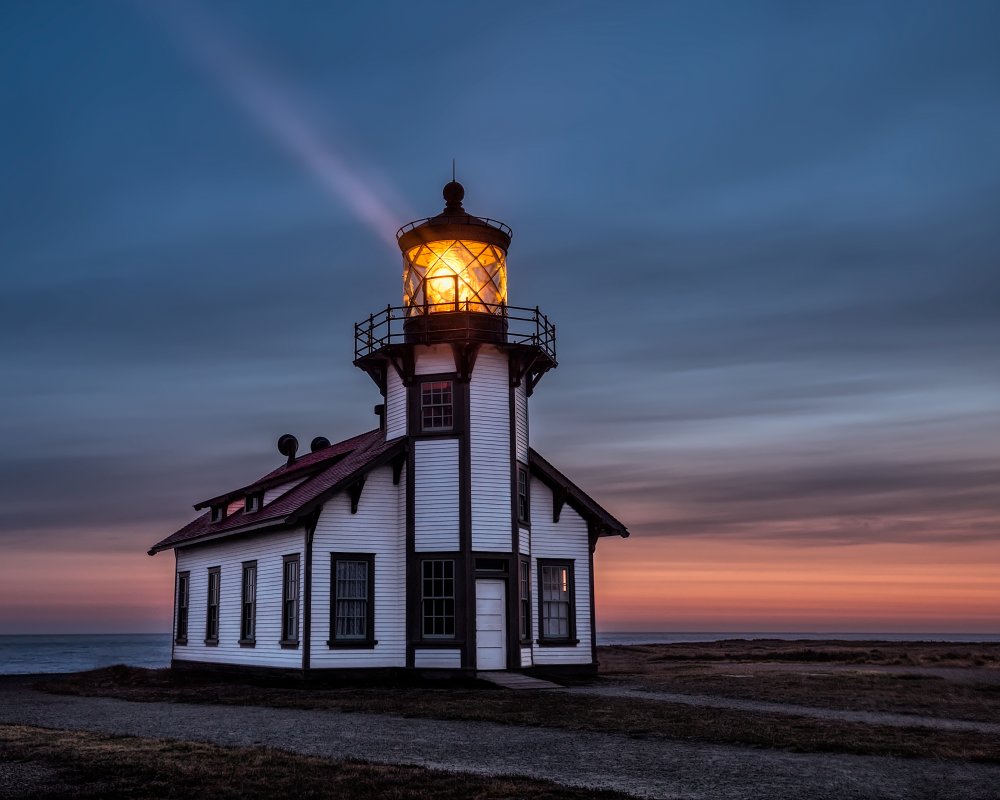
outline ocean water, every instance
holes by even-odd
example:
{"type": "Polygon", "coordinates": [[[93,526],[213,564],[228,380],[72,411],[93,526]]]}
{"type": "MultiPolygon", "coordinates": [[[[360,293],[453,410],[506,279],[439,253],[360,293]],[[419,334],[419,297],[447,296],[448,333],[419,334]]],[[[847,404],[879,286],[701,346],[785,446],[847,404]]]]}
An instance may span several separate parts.
{"type": "MultiPolygon", "coordinates": [[[[0,635],[0,674],[75,672],[118,664],[150,668],[169,666],[171,646],[170,634],[114,634],[110,635],[0,635]]],[[[838,640],[871,641],[1000,642],[1000,634],[827,633],[781,632],[598,632],[598,644],[691,643],[735,639],[838,640]]]]}
{"type": "Polygon", "coordinates": [[[0,674],[75,672],[118,664],[152,668],[169,666],[171,649],[171,634],[123,634],[81,635],[0,635],[0,674]]]}

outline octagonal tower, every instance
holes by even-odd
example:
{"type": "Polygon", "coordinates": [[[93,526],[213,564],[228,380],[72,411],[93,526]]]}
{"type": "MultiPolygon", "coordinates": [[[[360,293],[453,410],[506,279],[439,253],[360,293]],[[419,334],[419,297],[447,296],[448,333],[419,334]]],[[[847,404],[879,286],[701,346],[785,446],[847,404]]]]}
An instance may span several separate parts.
{"type": "Polygon", "coordinates": [[[518,604],[520,582],[530,575],[528,399],[543,374],[556,366],[555,328],[538,308],[510,306],[507,294],[507,257],[513,231],[503,223],[470,214],[463,208],[464,188],[454,180],[444,187],[445,208],[440,214],[413,222],[398,230],[397,239],[404,262],[402,307],[389,306],[355,326],[355,363],[374,379],[385,399],[380,411],[387,438],[408,438],[407,509],[408,662],[413,666],[494,669],[520,668],[522,646],[531,635],[506,622],[525,618],[518,604]]]}

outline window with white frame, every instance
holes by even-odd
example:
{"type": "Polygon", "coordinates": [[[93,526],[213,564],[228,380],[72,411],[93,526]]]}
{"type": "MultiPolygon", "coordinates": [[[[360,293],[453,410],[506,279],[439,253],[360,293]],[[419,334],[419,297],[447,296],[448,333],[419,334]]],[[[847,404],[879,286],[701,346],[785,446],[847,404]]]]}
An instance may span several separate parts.
{"type": "Polygon", "coordinates": [[[374,554],[350,553],[335,554],[331,556],[332,561],[331,574],[331,625],[330,646],[344,645],[355,646],[374,643],[374,554]]]}
{"type": "Polygon", "coordinates": [[[257,562],[253,561],[243,562],[242,576],[240,644],[246,646],[254,644],[256,633],[256,602],[257,580],[257,562]]]}
{"type": "Polygon", "coordinates": [[[530,563],[522,560],[519,564],[519,573],[520,593],[519,597],[520,607],[520,617],[519,621],[520,629],[520,640],[527,641],[531,639],[531,613],[530,609],[531,605],[530,586],[530,563]]]}
{"type": "Polygon", "coordinates": [[[190,582],[190,574],[187,570],[177,574],[176,605],[176,620],[175,643],[181,645],[186,645],[188,638],[188,629],[190,582]]]}
{"type": "Polygon", "coordinates": [[[539,581],[539,642],[567,643],[575,639],[575,615],[573,562],[548,559],[538,559],[539,581]]]}
{"type": "Polygon", "coordinates": [[[420,383],[421,430],[427,432],[452,430],[454,426],[454,403],[453,382],[447,381],[431,381],[420,383]]]}
{"type": "Polygon", "coordinates": [[[518,467],[517,472],[517,498],[518,518],[519,522],[526,523],[530,523],[529,475],[527,470],[522,467],[518,467]]]}
{"type": "Polygon", "coordinates": [[[221,567],[213,567],[208,570],[206,625],[205,644],[218,644],[219,634],[220,595],[221,581],[221,567]]]}
{"type": "Polygon", "coordinates": [[[455,560],[436,559],[422,561],[422,589],[421,593],[422,635],[426,638],[446,638],[455,636],[455,560]]]}
{"type": "Polygon", "coordinates": [[[299,627],[299,554],[283,556],[282,607],[282,622],[281,645],[294,647],[298,645],[299,627]]]}

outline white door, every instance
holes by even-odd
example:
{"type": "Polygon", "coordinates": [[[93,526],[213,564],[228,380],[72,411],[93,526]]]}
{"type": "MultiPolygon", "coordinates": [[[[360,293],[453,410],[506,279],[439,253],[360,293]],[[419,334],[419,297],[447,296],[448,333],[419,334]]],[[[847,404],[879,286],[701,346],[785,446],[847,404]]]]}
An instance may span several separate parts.
{"type": "Polygon", "coordinates": [[[481,670],[506,670],[506,625],[505,602],[505,581],[495,579],[476,579],[476,586],[476,669],[481,670]]]}

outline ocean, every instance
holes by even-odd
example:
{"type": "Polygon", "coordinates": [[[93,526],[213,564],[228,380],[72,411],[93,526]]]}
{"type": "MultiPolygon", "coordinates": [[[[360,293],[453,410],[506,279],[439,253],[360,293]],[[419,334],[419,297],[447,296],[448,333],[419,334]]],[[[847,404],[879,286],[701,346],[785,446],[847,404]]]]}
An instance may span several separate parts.
{"type": "MultiPolygon", "coordinates": [[[[170,660],[170,634],[125,634],[81,635],[0,635],[0,674],[75,672],[118,664],[150,668],[166,667],[170,660]]],[[[879,633],[739,632],[598,632],[598,644],[620,644],[707,642],[729,639],[751,639],[887,641],[1000,642],[1000,634],[879,633]]]]}

